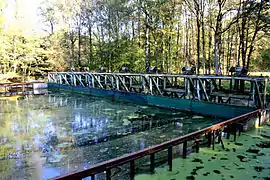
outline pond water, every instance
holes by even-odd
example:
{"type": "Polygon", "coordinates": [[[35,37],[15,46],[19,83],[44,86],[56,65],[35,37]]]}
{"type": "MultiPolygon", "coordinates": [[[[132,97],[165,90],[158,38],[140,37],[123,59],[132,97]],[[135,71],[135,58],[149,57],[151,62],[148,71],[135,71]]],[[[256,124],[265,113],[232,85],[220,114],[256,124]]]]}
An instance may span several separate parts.
{"type": "Polygon", "coordinates": [[[268,124],[244,133],[237,137],[236,141],[233,141],[233,135],[229,139],[223,138],[223,142],[225,146],[224,150],[220,144],[216,144],[215,149],[204,147],[200,149],[200,153],[191,153],[186,159],[180,158],[174,159],[172,163],[172,171],[168,171],[168,166],[165,164],[155,168],[155,173],[151,175],[147,174],[140,174],[136,176],[135,180],[160,180],[183,179],[190,180],[194,179],[203,180],[223,180],[221,179],[230,180],[269,180],[270,174],[270,122],[268,124]]]}
{"type": "Polygon", "coordinates": [[[0,99],[0,179],[47,179],[76,170],[86,168],[94,164],[148,147],[214,124],[223,120],[217,118],[200,116],[190,113],[139,105],[123,102],[116,102],[106,99],[77,94],[53,92],[46,95],[16,98],[4,98],[0,99]]]}

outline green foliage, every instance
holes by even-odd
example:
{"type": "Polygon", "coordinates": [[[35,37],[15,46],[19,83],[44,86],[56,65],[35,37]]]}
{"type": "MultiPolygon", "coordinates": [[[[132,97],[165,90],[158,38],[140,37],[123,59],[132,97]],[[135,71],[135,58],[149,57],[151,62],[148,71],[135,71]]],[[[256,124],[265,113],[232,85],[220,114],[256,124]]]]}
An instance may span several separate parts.
{"type": "Polygon", "coordinates": [[[0,48],[1,55],[0,58],[0,67],[1,65],[0,73],[7,74],[5,73],[11,72],[19,74],[25,76],[44,76],[45,72],[53,70],[54,66],[53,65],[47,56],[48,56],[49,51],[44,49],[47,47],[42,46],[43,39],[34,37],[27,36],[20,32],[15,30],[13,31],[7,31],[9,32],[3,30],[0,37],[2,42],[0,48]]]}
{"type": "Polygon", "coordinates": [[[132,72],[145,72],[147,62],[149,61],[151,66],[156,66],[164,72],[175,73],[180,73],[182,66],[199,64],[201,72],[205,73],[205,69],[214,69],[217,56],[214,52],[214,47],[218,44],[218,60],[226,72],[228,66],[239,64],[243,66],[251,59],[250,70],[269,70],[269,47],[266,47],[269,40],[269,1],[256,1],[252,0],[244,1],[235,0],[231,1],[225,0],[220,10],[222,17],[219,17],[219,1],[196,1],[160,0],[156,1],[150,0],[132,0],[128,1],[120,0],[89,1],[81,0],[72,0],[60,1],[52,0],[44,1],[40,6],[39,11],[47,36],[43,37],[37,37],[24,33],[23,27],[17,26],[4,27],[5,18],[2,12],[8,2],[0,0],[0,22],[1,26],[0,33],[0,73],[13,73],[28,76],[44,76],[49,71],[67,71],[72,67],[79,68],[87,66],[92,72],[103,65],[111,72],[117,72],[121,66],[128,66],[132,72]],[[219,31],[219,37],[215,37],[217,20],[221,21],[222,26],[219,31]],[[220,42],[214,43],[217,38],[220,42]]]}
{"type": "Polygon", "coordinates": [[[270,49],[268,48],[269,49],[265,49],[261,50],[260,54],[254,61],[254,67],[252,67],[258,71],[262,71],[269,72],[270,70],[270,49]]]}

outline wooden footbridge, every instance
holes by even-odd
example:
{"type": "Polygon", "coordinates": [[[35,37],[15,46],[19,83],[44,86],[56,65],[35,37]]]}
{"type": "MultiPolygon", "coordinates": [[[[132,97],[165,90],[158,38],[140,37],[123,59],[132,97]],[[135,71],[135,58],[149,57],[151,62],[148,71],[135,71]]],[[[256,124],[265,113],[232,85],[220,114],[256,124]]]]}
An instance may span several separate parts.
{"type": "Polygon", "coordinates": [[[23,95],[38,94],[40,95],[45,94],[45,91],[41,92],[37,91],[34,90],[37,89],[44,88],[44,84],[46,88],[48,86],[43,83],[37,82],[25,82],[21,83],[0,83],[0,96],[10,96],[23,95]]]}
{"type": "Polygon", "coordinates": [[[264,77],[235,77],[231,76],[193,75],[169,74],[145,74],[123,73],[99,73],[77,72],[52,72],[48,74],[48,82],[62,85],[82,87],[123,92],[145,94],[155,96],[169,97],[178,99],[182,99],[200,101],[221,104],[235,105],[240,106],[256,108],[263,108],[267,106],[269,100],[267,99],[266,90],[268,87],[268,78],[264,77]]]}

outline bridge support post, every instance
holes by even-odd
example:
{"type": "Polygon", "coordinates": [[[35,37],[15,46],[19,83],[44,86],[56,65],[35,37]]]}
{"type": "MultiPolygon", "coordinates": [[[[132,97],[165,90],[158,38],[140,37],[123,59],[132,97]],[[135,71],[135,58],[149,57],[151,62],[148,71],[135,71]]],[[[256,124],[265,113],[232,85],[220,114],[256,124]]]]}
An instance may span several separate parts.
{"type": "Polygon", "coordinates": [[[195,141],[196,145],[196,153],[199,153],[199,151],[200,139],[196,139],[195,141]]]}
{"type": "Polygon", "coordinates": [[[168,148],[168,159],[169,171],[172,171],[172,146],[168,148]]]}
{"type": "Polygon", "coordinates": [[[212,142],[212,132],[210,132],[212,131],[208,132],[207,137],[208,135],[208,146],[210,149],[212,142]]]}
{"type": "Polygon", "coordinates": [[[95,180],[95,175],[91,175],[91,180],[95,180]]]}
{"type": "Polygon", "coordinates": [[[183,146],[183,158],[186,158],[187,154],[187,141],[184,141],[183,146]]]}
{"type": "Polygon", "coordinates": [[[153,152],[150,156],[150,172],[153,173],[154,173],[155,169],[155,155],[153,152]]]}
{"type": "Polygon", "coordinates": [[[135,161],[133,160],[131,161],[130,162],[130,180],[134,180],[135,178],[135,161]]]}
{"type": "Polygon", "coordinates": [[[214,151],[215,145],[215,135],[216,131],[213,131],[212,136],[212,148],[214,151]]]}
{"type": "Polygon", "coordinates": [[[106,180],[111,180],[111,169],[107,169],[106,172],[106,180]]]}

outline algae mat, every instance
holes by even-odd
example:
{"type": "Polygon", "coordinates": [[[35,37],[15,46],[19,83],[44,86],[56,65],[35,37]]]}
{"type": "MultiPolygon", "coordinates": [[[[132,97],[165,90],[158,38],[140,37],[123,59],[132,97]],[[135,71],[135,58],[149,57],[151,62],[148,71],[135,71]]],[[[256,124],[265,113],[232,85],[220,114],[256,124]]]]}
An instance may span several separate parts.
{"type": "Polygon", "coordinates": [[[224,138],[225,149],[223,150],[219,144],[216,143],[215,150],[208,148],[201,148],[199,153],[191,153],[186,159],[178,158],[173,160],[173,169],[170,173],[168,170],[168,166],[156,167],[154,175],[145,174],[137,175],[135,180],[178,180],[187,179],[210,180],[227,179],[248,180],[261,179],[270,180],[270,126],[269,124],[259,128],[240,135],[242,136],[237,136],[236,142],[232,142],[233,136],[228,140],[224,138]]]}

